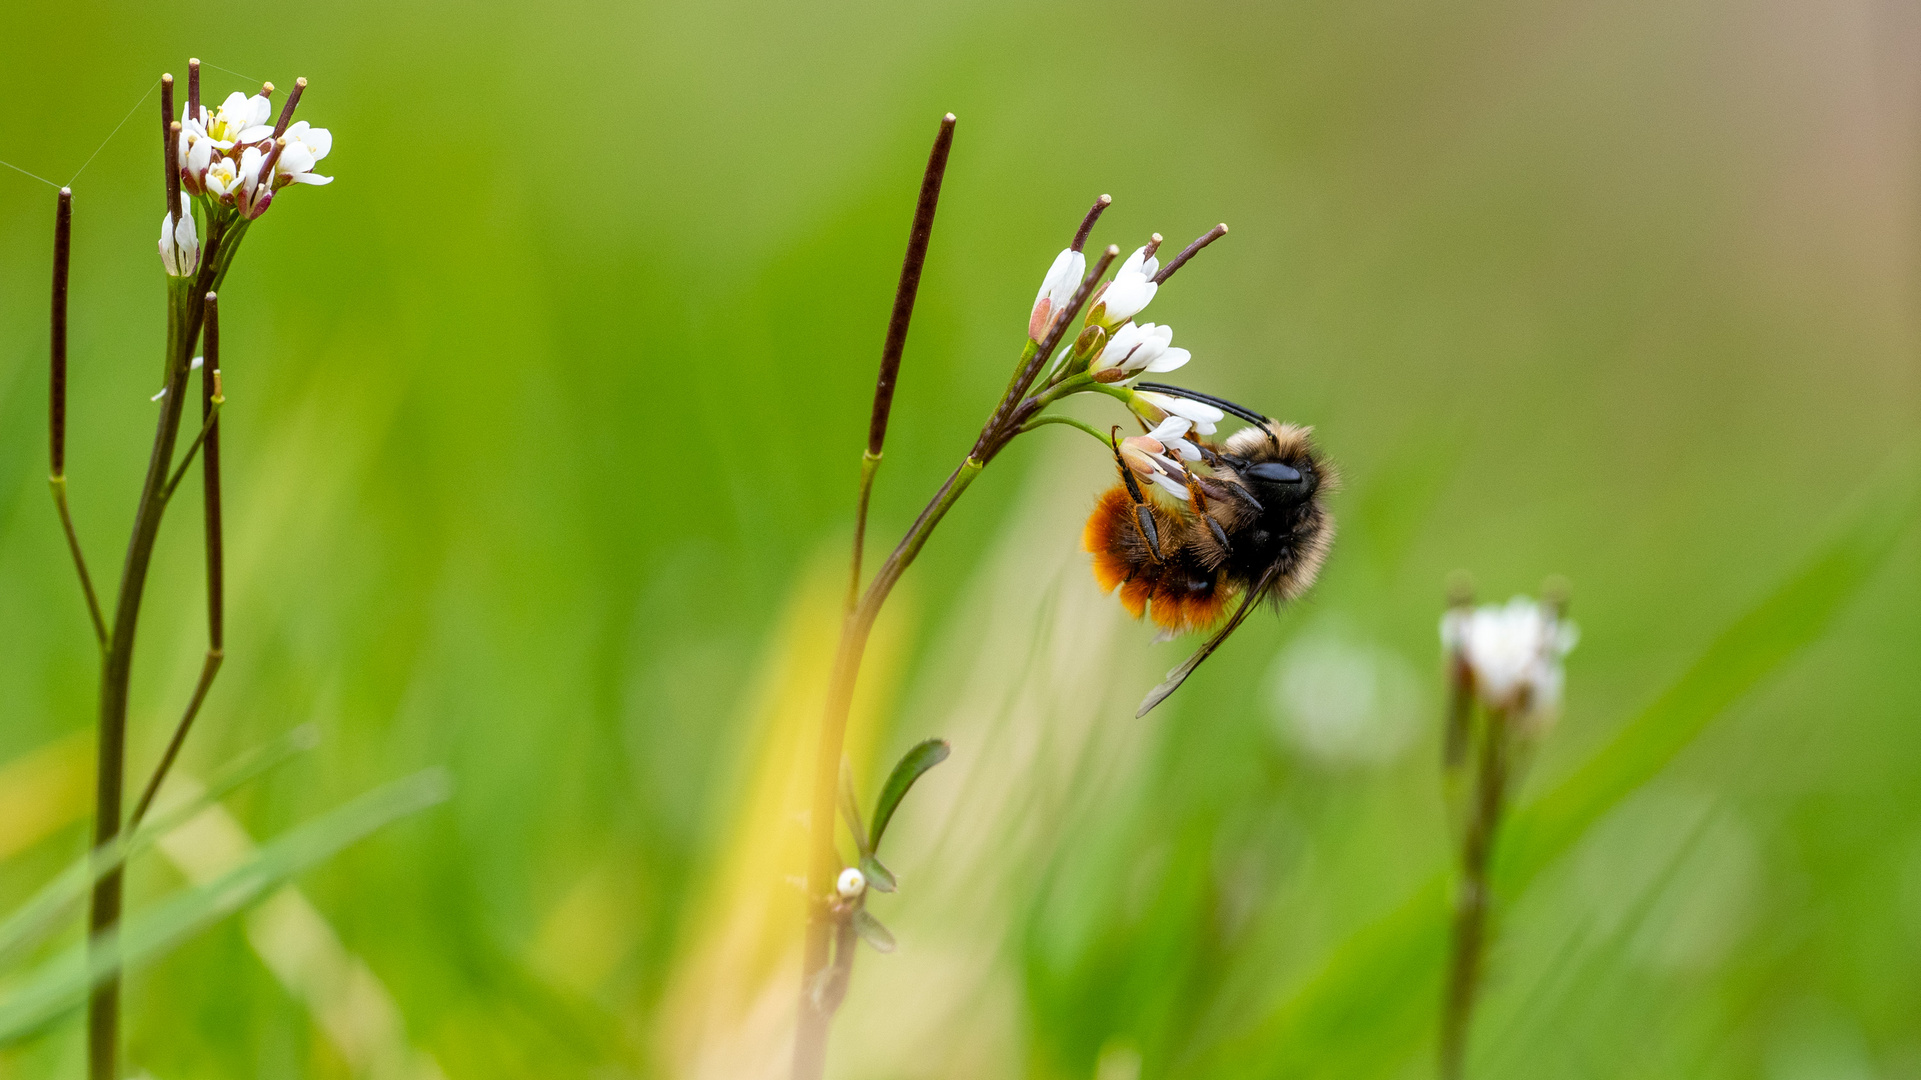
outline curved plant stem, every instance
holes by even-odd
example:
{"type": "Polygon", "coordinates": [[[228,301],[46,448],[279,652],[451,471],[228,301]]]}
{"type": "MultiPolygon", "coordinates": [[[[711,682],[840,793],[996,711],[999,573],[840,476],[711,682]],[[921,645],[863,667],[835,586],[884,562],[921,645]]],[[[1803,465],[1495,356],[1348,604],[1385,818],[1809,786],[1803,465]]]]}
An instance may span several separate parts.
{"type": "Polygon", "coordinates": [[[1077,419],[1059,415],[1042,415],[1029,420],[1021,426],[1017,434],[1023,434],[1049,424],[1058,424],[1073,427],[1086,433],[1100,443],[1105,450],[1110,446],[1109,437],[1091,426],[1077,419]]]}
{"type": "Polygon", "coordinates": [[[1048,360],[1119,251],[1110,246],[1041,342],[1027,341],[1009,387],[982,429],[971,452],[949,477],[888,557],[844,622],[829,685],[817,752],[810,815],[810,855],[807,882],[809,909],[803,953],[801,990],[792,1071],[793,1080],[819,1080],[824,1071],[827,1036],[834,1010],[828,992],[830,955],[836,923],[825,896],[840,869],[835,843],[836,799],[847,721],[867,641],[879,612],[903,572],[912,564],[941,520],[998,451],[1016,436],[1032,411],[1022,395],[1048,360]]]}

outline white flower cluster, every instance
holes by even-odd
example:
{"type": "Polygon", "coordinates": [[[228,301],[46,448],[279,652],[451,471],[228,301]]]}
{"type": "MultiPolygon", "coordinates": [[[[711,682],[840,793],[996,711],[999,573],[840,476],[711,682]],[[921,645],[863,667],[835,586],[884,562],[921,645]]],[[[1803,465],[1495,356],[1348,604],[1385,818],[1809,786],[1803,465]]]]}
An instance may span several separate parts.
{"type": "Polygon", "coordinates": [[[1506,605],[1488,605],[1473,609],[1457,608],[1444,614],[1439,631],[1444,648],[1461,658],[1472,680],[1474,691],[1485,707],[1536,722],[1551,722],[1561,706],[1564,677],[1562,660],[1578,643],[1578,628],[1549,605],[1518,595],[1506,605]]]}
{"type": "Polygon", "coordinates": [[[184,109],[178,161],[184,191],[236,209],[245,219],[255,219],[267,210],[276,192],[292,184],[325,185],[333,178],[314,174],[314,167],[331,151],[331,133],[300,120],[278,133],[272,122],[272,102],[262,95],[247,96],[235,91],[213,112],[204,107],[184,109]]]}

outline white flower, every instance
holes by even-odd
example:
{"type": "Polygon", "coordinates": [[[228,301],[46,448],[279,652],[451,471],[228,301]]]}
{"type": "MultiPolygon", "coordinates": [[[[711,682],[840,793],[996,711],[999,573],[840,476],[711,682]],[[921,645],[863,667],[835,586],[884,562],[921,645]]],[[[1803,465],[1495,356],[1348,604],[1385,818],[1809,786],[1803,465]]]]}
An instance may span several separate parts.
{"type": "Polygon", "coordinates": [[[1183,437],[1190,428],[1189,422],[1181,418],[1170,416],[1149,433],[1120,440],[1121,456],[1130,469],[1142,478],[1153,482],[1175,497],[1185,499],[1190,495],[1185,482],[1186,469],[1167,454],[1171,451],[1188,460],[1199,460],[1199,452],[1183,437]]]}
{"type": "Polygon", "coordinates": [[[163,216],[159,250],[166,272],[173,277],[187,277],[198,273],[200,257],[200,245],[193,213],[184,207],[177,221],[171,212],[163,216]]]}
{"type": "Polygon", "coordinates": [[[272,137],[272,105],[270,99],[259,95],[249,96],[234,91],[205,123],[206,134],[223,150],[238,144],[256,142],[272,137]]]}
{"type": "Polygon", "coordinates": [[[1193,426],[1192,421],[1182,417],[1170,415],[1145,436],[1160,443],[1169,451],[1177,454],[1185,461],[1198,461],[1202,458],[1199,449],[1184,436],[1193,426]]]}
{"type": "Polygon", "coordinates": [[[1128,321],[1145,308],[1154,297],[1159,287],[1152,279],[1159,271],[1159,260],[1148,255],[1146,247],[1136,250],[1123,264],[1102,294],[1097,321],[1111,327],[1128,321]]]}
{"type": "Polygon", "coordinates": [[[234,193],[239,185],[239,172],[237,164],[232,158],[223,156],[214,160],[204,175],[204,184],[207,192],[216,198],[223,198],[234,193]]]}
{"type": "Polygon", "coordinates": [[[865,877],[859,869],[850,867],[841,872],[837,880],[836,887],[837,891],[842,898],[849,900],[857,898],[865,891],[866,885],[865,877]]]}
{"type": "Polygon", "coordinates": [[[332,177],[314,175],[312,170],[317,162],[325,158],[331,151],[331,132],[324,128],[313,128],[303,120],[290,125],[285,134],[286,146],[276,164],[276,188],[287,182],[323,186],[332,182],[332,177]]]}
{"type": "Polygon", "coordinates": [[[1488,605],[1470,611],[1455,609],[1444,615],[1440,627],[1443,646],[1461,656],[1472,675],[1475,692],[1487,708],[1514,711],[1525,717],[1551,719],[1560,708],[1564,678],[1562,659],[1579,641],[1576,625],[1560,618],[1551,606],[1518,595],[1504,606],[1488,605]]]}
{"type": "Polygon", "coordinates": [[[1129,324],[1117,330],[1100,355],[1089,367],[1089,372],[1096,375],[1107,370],[1118,371],[1120,379],[1132,378],[1143,373],[1161,373],[1176,370],[1192,360],[1189,350],[1171,347],[1172,328],[1163,324],[1129,324]]]}
{"type": "Polygon", "coordinates": [[[1082,252],[1069,248],[1060,252],[1051,265],[1037,294],[1030,318],[1030,339],[1038,341],[1047,333],[1056,315],[1064,309],[1083,280],[1086,270],[1086,259],[1082,252]]]}
{"type": "Polygon", "coordinates": [[[1140,391],[1135,396],[1167,415],[1177,416],[1191,421],[1196,431],[1204,435],[1215,434],[1218,425],[1225,417],[1225,412],[1204,403],[1151,391],[1140,391]]]}

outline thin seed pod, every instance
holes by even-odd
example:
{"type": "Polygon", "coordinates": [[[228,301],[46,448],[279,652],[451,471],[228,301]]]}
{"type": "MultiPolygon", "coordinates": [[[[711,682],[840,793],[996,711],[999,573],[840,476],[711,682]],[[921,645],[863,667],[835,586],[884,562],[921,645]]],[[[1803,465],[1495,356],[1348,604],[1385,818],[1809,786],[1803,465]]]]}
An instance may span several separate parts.
{"type": "Polygon", "coordinates": [[[183,128],[181,122],[173,121],[168,124],[166,150],[166,172],[168,203],[168,210],[171,222],[180,222],[182,212],[181,195],[181,176],[178,161],[178,150],[183,128]]]}
{"type": "Polygon", "coordinates": [[[58,193],[52,279],[50,353],[50,445],[51,475],[57,478],[64,475],[68,349],[68,309],[72,216],[72,193],[70,188],[61,188],[58,193]]]}
{"type": "Polygon", "coordinates": [[[188,93],[188,118],[198,121],[200,110],[200,83],[201,63],[199,59],[195,58],[189,60],[188,93]]]}
{"type": "Polygon", "coordinates": [[[307,85],[307,80],[303,77],[296,79],[294,86],[289,94],[276,123],[273,132],[273,138],[278,139],[284,135],[291,122],[297,104],[307,85]]]}
{"type": "Polygon", "coordinates": [[[50,487],[87,607],[97,644],[104,649],[109,634],[69,507],[64,467],[65,449],[68,343],[68,307],[71,243],[72,192],[67,188],[61,188],[57,199],[56,226],[50,321],[50,383],[49,408],[50,452],[50,487]]]}
{"type": "Polygon", "coordinates": [[[1070,246],[1076,252],[1082,251],[1098,219],[1112,202],[1111,195],[1102,194],[1095,202],[1086,215],[1070,246]]]}
{"type": "Polygon", "coordinates": [[[216,294],[210,292],[206,297],[203,364],[201,379],[203,395],[203,420],[209,427],[202,453],[208,600],[208,619],[210,647],[216,654],[224,650],[224,558],[220,456],[220,424],[214,410],[222,403],[219,331],[216,294]]]}
{"type": "Polygon", "coordinates": [[[879,455],[882,451],[899,369],[927,252],[945,170],[951,149],[956,119],[950,112],[943,117],[925,169],[907,249],[904,258],[885,340],[871,418],[867,448],[870,454],[879,455]]]}
{"type": "Polygon", "coordinates": [[[163,168],[163,191],[169,191],[169,200],[167,206],[169,213],[177,213],[177,156],[175,150],[176,145],[172,128],[175,120],[174,109],[174,80],[172,74],[163,74],[161,78],[160,110],[162,130],[163,168]]]}
{"type": "Polygon", "coordinates": [[[1157,284],[1163,283],[1196,254],[1216,240],[1227,234],[1229,228],[1223,223],[1217,225],[1190,244],[1156,274],[1152,280],[1157,284]]]}
{"type": "Polygon", "coordinates": [[[901,361],[927,253],[943,180],[952,145],[956,116],[949,112],[942,119],[925,168],[897,287],[878,373],[860,484],[847,605],[850,612],[858,599],[865,531],[873,482],[883,451],[901,361]]]}

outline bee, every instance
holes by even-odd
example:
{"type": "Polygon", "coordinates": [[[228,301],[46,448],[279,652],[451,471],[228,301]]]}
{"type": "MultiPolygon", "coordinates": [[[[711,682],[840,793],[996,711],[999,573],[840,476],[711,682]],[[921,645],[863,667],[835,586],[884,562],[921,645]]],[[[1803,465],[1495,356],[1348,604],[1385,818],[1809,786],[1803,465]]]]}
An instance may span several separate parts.
{"type": "Polygon", "coordinates": [[[1311,429],[1278,422],[1222,399],[1162,384],[1142,383],[1140,389],[1203,402],[1250,423],[1219,444],[1198,438],[1189,443],[1209,469],[1203,474],[1172,457],[1134,455],[1143,468],[1157,470],[1162,486],[1185,488],[1186,498],[1177,505],[1145,494],[1119,442],[1110,437],[1121,482],[1101,495],[1084,529],[1083,544],[1093,556],[1093,573],[1104,591],[1118,590],[1123,607],[1137,619],[1149,614],[1168,635],[1220,628],[1144,700],[1136,716],[1143,716],[1168,696],[1235,631],[1260,601],[1282,604],[1301,596],[1313,584],[1332,543],[1334,523],[1322,500],[1336,478],[1332,467],[1312,441],[1311,429]]]}

